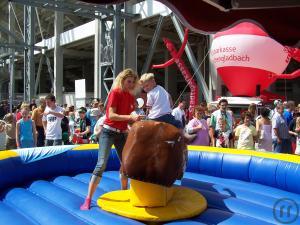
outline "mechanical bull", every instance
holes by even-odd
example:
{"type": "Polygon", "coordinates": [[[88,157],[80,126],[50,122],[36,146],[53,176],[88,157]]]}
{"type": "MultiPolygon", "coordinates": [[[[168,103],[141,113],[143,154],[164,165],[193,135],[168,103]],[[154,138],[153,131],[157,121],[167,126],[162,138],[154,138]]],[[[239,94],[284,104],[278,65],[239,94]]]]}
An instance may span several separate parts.
{"type": "Polygon", "coordinates": [[[130,178],[130,190],[112,192],[105,194],[98,199],[98,204],[102,209],[124,216],[144,221],[166,221],[191,217],[197,215],[206,209],[207,205],[205,198],[197,192],[187,188],[181,187],[171,187],[177,178],[181,178],[184,170],[187,156],[187,147],[185,139],[181,131],[172,125],[166,123],[153,121],[142,121],[134,123],[128,135],[127,140],[122,153],[122,173],[130,178]]]}

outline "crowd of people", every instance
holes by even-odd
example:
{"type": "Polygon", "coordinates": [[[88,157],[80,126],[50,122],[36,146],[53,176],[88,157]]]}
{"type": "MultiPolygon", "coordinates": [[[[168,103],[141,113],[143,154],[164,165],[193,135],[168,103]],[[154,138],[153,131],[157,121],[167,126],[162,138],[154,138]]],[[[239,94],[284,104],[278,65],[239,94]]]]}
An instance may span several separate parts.
{"type": "MultiPolygon", "coordinates": [[[[300,155],[300,103],[297,108],[294,101],[282,102],[276,99],[273,109],[259,108],[254,104],[250,105],[247,111],[242,112],[237,118],[228,107],[227,99],[221,99],[216,106],[211,104],[201,103],[192,110],[193,117],[189,118],[187,101],[183,99],[173,109],[172,97],[163,87],[157,84],[153,73],[146,73],[139,78],[133,70],[125,69],[115,79],[107,99],[106,110],[101,99],[94,99],[88,107],[81,107],[76,110],[74,106],[57,106],[55,96],[51,94],[39,99],[39,106],[33,101],[29,104],[25,102],[16,107],[12,113],[8,113],[7,101],[2,102],[0,106],[0,150],[7,149],[49,146],[99,142],[98,160],[90,180],[87,197],[81,207],[82,210],[89,210],[92,197],[100,181],[108,160],[110,149],[114,145],[120,160],[126,140],[126,135],[134,122],[142,120],[151,120],[169,123],[180,129],[187,142],[191,145],[212,146],[216,147],[279,152],[280,153],[294,153],[300,155]],[[146,105],[142,105],[143,100],[138,97],[142,90],[147,94],[146,105]]],[[[120,175],[122,189],[127,189],[127,176],[120,175]]]]}
{"type": "MultiPolygon", "coordinates": [[[[189,115],[187,101],[182,99],[174,109],[172,109],[172,98],[164,88],[156,84],[153,73],[143,74],[139,81],[139,85],[147,94],[147,104],[143,107],[135,100],[131,110],[136,115],[141,116],[145,119],[150,119],[169,123],[183,130],[190,145],[211,146],[219,147],[278,152],[283,153],[294,153],[300,155],[300,104],[296,107],[294,101],[283,102],[276,100],[272,109],[262,107],[258,109],[255,104],[251,104],[248,109],[236,117],[228,107],[227,99],[221,99],[217,106],[205,103],[201,103],[194,108],[192,118],[188,118],[189,115]]],[[[50,94],[44,98],[39,98],[39,105],[33,100],[30,104],[22,103],[15,107],[13,113],[7,113],[8,109],[7,101],[3,101],[0,106],[0,150],[20,148],[75,144],[80,143],[97,143],[103,126],[109,126],[109,122],[104,123],[106,116],[103,102],[99,99],[93,99],[91,103],[76,110],[73,106],[64,105],[59,107],[56,103],[55,96],[50,94]]],[[[128,104],[121,99],[121,104],[128,104]]],[[[130,122],[126,130],[130,129],[130,122]]]]}
{"type": "MultiPolygon", "coordinates": [[[[164,88],[156,84],[153,74],[146,74],[141,77],[139,85],[147,94],[147,104],[142,108],[136,100],[131,110],[136,115],[140,115],[145,119],[150,119],[169,123],[183,130],[190,145],[211,146],[227,148],[232,148],[289,153],[294,153],[300,155],[300,104],[296,107],[294,101],[282,102],[276,99],[273,109],[265,108],[257,108],[256,104],[251,104],[247,111],[242,112],[237,118],[228,107],[227,99],[220,99],[218,106],[202,103],[193,108],[193,118],[188,118],[188,107],[186,99],[180,100],[177,106],[172,110],[172,98],[164,88]]],[[[34,99],[30,104],[22,103],[15,108],[13,113],[8,113],[7,101],[3,101],[0,106],[0,150],[20,148],[75,144],[80,143],[97,143],[103,124],[106,128],[110,123],[104,123],[106,116],[103,102],[99,99],[93,99],[91,103],[76,110],[72,105],[57,106],[54,95],[50,94],[44,98],[40,98],[38,107],[34,99]]],[[[121,104],[127,103],[120,99],[121,104]]],[[[126,130],[130,129],[130,122],[126,130]]]]}
{"type": "Polygon", "coordinates": [[[201,104],[195,107],[193,119],[189,121],[186,127],[187,133],[191,134],[191,145],[199,145],[252,150],[267,151],[271,151],[281,153],[294,153],[300,155],[300,104],[295,108],[295,101],[282,102],[277,99],[274,103],[274,108],[270,109],[265,107],[257,108],[256,104],[250,104],[248,110],[241,113],[238,119],[228,107],[228,103],[226,99],[221,99],[218,104],[217,108],[209,104],[201,104]]]}
{"type": "Polygon", "coordinates": [[[1,112],[3,112],[0,116],[0,150],[21,148],[49,146],[74,144],[81,143],[87,143],[92,142],[91,138],[93,134],[94,128],[99,118],[104,115],[104,105],[100,99],[94,99],[88,108],[82,107],[76,110],[74,106],[69,106],[66,104],[62,106],[58,106],[54,95],[50,94],[43,98],[38,99],[39,105],[37,105],[34,99],[30,104],[24,102],[15,107],[12,113],[8,113],[7,101],[3,101],[1,105],[1,112]]]}

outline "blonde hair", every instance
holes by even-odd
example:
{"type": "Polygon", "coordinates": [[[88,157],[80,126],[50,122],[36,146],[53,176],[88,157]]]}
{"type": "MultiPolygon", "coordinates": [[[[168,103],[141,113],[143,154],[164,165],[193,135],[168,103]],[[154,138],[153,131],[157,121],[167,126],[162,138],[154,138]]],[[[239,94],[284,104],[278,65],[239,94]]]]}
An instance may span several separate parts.
{"type": "Polygon", "coordinates": [[[221,117],[221,118],[218,119],[218,124],[220,125],[221,124],[226,125],[226,120],[225,119],[221,117]]]}
{"type": "Polygon", "coordinates": [[[46,102],[45,98],[41,97],[39,100],[40,105],[41,103],[45,103],[46,102]]]}
{"type": "Polygon", "coordinates": [[[254,110],[258,109],[257,108],[256,104],[252,103],[248,106],[248,111],[254,110]]]}
{"type": "Polygon", "coordinates": [[[217,106],[210,104],[208,104],[207,107],[208,114],[209,113],[211,114],[218,109],[217,106]]]}
{"type": "Polygon", "coordinates": [[[27,103],[23,102],[21,106],[21,110],[24,109],[28,110],[29,112],[30,108],[30,105],[27,103]]]}
{"type": "Polygon", "coordinates": [[[124,90],[124,84],[123,84],[125,79],[129,77],[130,77],[134,78],[135,82],[135,86],[133,91],[130,91],[134,93],[138,87],[138,77],[137,75],[132,69],[128,68],[120,72],[114,81],[112,87],[112,89],[118,89],[124,90]]]}
{"type": "Polygon", "coordinates": [[[146,73],[142,75],[140,79],[140,83],[143,84],[145,82],[149,81],[150,80],[154,80],[154,74],[152,73],[146,73]]]}
{"type": "Polygon", "coordinates": [[[300,127],[300,117],[297,117],[296,122],[296,129],[299,129],[300,127]]]}
{"type": "Polygon", "coordinates": [[[11,113],[7,113],[9,114],[6,114],[3,120],[8,123],[13,123],[14,121],[14,115],[11,113]]]}

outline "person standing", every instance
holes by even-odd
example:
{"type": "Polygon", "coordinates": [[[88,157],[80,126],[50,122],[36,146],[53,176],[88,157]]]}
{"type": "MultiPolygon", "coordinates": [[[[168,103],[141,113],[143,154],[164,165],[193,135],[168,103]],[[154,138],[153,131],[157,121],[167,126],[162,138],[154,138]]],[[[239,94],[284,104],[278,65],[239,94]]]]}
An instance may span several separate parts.
{"type": "Polygon", "coordinates": [[[69,126],[70,134],[71,138],[69,139],[72,139],[73,134],[74,136],[76,124],[75,119],[75,113],[73,112],[69,112],[69,117],[68,115],[69,122],[69,126]]]}
{"type": "Polygon", "coordinates": [[[216,106],[211,104],[207,104],[207,105],[204,118],[207,122],[208,126],[210,126],[211,122],[211,118],[213,111],[214,113],[217,109],[217,108],[216,106]]]}
{"type": "Polygon", "coordinates": [[[276,112],[276,109],[277,105],[282,104],[282,100],[281,99],[277,99],[276,101],[275,99],[273,103],[274,107],[270,112],[269,118],[272,119],[276,112]]]}
{"type": "Polygon", "coordinates": [[[86,117],[89,121],[90,119],[91,124],[90,127],[91,125],[90,133],[93,134],[94,128],[97,122],[100,117],[101,112],[100,111],[98,107],[99,107],[99,103],[97,99],[94,99],[92,103],[92,108],[88,110],[87,109],[86,116],[86,117]]]}
{"type": "Polygon", "coordinates": [[[142,98],[137,98],[135,102],[135,110],[131,113],[136,113],[138,115],[146,115],[143,109],[144,101],[142,98]]]}
{"type": "Polygon", "coordinates": [[[6,138],[6,148],[7,150],[12,149],[16,149],[16,124],[13,113],[9,113],[5,115],[4,120],[6,122],[5,126],[6,138]]]}
{"type": "Polygon", "coordinates": [[[245,112],[244,116],[243,124],[238,126],[237,127],[235,131],[235,138],[238,140],[237,147],[239,149],[254,150],[255,145],[255,139],[257,135],[257,133],[256,128],[252,125],[252,121],[253,115],[249,112],[245,112]]]}
{"type": "Polygon", "coordinates": [[[185,127],[186,123],[187,123],[187,121],[184,109],[186,108],[186,101],[182,99],[179,102],[178,106],[172,110],[172,114],[175,118],[176,120],[181,121],[183,127],[185,127]]]}
{"type": "Polygon", "coordinates": [[[295,102],[293,101],[288,101],[287,104],[287,109],[284,111],[283,116],[288,126],[289,126],[292,120],[293,120],[293,116],[295,109],[295,102]]]}
{"type": "Polygon", "coordinates": [[[1,121],[4,117],[9,111],[9,107],[8,102],[7,100],[3,100],[2,102],[1,100],[0,107],[0,119],[1,121]]]}
{"type": "Polygon", "coordinates": [[[258,134],[258,148],[259,150],[272,151],[272,124],[270,119],[269,118],[270,111],[266,108],[262,108],[261,110],[261,114],[260,118],[256,121],[256,130],[258,134]]]}
{"type": "Polygon", "coordinates": [[[44,98],[40,98],[39,103],[39,107],[33,110],[31,119],[34,121],[35,121],[37,133],[37,147],[41,147],[44,146],[45,137],[45,133],[42,120],[43,114],[45,110],[46,106],[46,102],[44,98]]]}
{"type": "MultiPolygon", "coordinates": [[[[294,118],[293,119],[290,123],[289,126],[289,132],[291,136],[292,148],[292,153],[295,153],[297,146],[298,143],[299,145],[299,138],[300,132],[296,132],[296,123],[298,118],[300,118],[300,104],[298,104],[298,105],[295,109],[295,111],[293,115],[294,118]],[[297,139],[298,137],[298,141],[297,139]]],[[[298,146],[298,156],[300,153],[300,149],[298,146]]]]}
{"type": "Polygon", "coordinates": [[[294,132],[295,132],[296,138],[296,146],[295,153],[296,155],[300,155],[300,116],[296,118],[296,124],[294,132]]]}
{"type": "Polygon", "coordinates": [[[87,143],[90,141],[88,140],[91,134],[91,123],[90,119],[88,119],[86,115],[87,111],[85,107],[80,107],[78,111],[79,117],[76,122],[78,131],[79,132],[75,134],[78,138],[82,140],[81,142],[83,143],[87,143]]]}
{"type": "Polygon", "coordinates": [[[34,109],[37,108],[37,103],[36,105],[35,99],[32,99],[30,105],[30,111],[34,110],[32,109],[34,106],[34,109]]]}
{"type": "Polygon", "coordinates": [[[195,106],[194,111],[194,117],[192,120],[191,119],[187,125],[187,132],[190,134],[196,134],[196,137],[188,144],[192,145],[209,146],[210,142],[209,135],[209,128],[207,124],[207,122],[204,118],[205,114],[205,108],[201,106],[197,105],[199,106],[195,106]]]}
{"type": "Polygon", "coordinates": [[[103,117],[105,114],[105,109],[104,104],[100,99],[98,106],[99,111],[100,109],[100,113],[99,118],[103,117]]]}
{"type": "Polygon", "coordinates": [[[43,118],[42,118],[45,135],[46,139],[45,144],[47,146],[51,146],[62,145],[62,136],[61,121],[64,117],[63,112],[63,108],[59,106],[56,105],[56,100],[54,95],[52,94],[50,94],[45,97],[46,102],[46,106],[47,106],[43,114],[43,118]]]}
{"type": "Polygon", "coordinates": [[[256,121],[255,123],[257,116],[257,108],[256,104],[252,103],[248,106],[248,112],[250,113],[251,117],[251,124],[254,126],[256,126],[256,121]]]}
{"type": "Polygon", "coordinates": [[[276,111],[272,119],[272,129],[273,149],[275,152],[282,153],[291,153],[292,151],[291,147],[291,143],[289,131],[287,124],[283,116],[284,108],[283,104],[279,104],[276,108],[276,111]]]}
{"type": "Polygon", "coordinates": [[[221,132],[226,133],[230,134],[227,136],[232,137],[233,137],[233,133],[232,135],[233,129],[233,118],[231,114],[227,111],[228,101],[225,99],[221,99],[218,104],[219,109],[213,112],[211,116],[210,125],[210,134],[211,140],[213,144],[216,144],[216,140],[215,139],[217,135],[215,134],[216,130],[220,130],[220,125],[219,120],[222,119],[225,123],[225,127],[223,131],[221,132]]]}
{"type": "Polygon", "coordinates": [[[37,142],[36,137],[36,132],[35,123],[29,116],[30,107],[29,104],[23,103],[21,107],[21,112],[22,118],[17,122],[16,127],[16,144],[18,148],[28,148],[35,147],[37,142]]]}
{"type": "MultiPolygon", "coordinates": [[[[107,164],[112,145],[114,144],[119,160],[122,161],[122,151],[126,141],[126,133],[128,122],[134,122],[142,119],[144,117],[140,115],[129,115],[134,109],[134,105],[135,99],[133,94],[137,87],[138,77],[132,69],[126,69],[120,72],[114,81],[111,92],[109,94],[106,109],[106,116],[100,136],[99,141],[99,147],[98,160],[89,183],[88,193],[84,203],[80,207],[81,210],[89,210],[90,208],[92,197],[100,181],[107,164]]],[[[127,189],[128,182],[128,178],[122,174],[120,175],[122,189],[127,189]]]]}
{"type": "Polygon", "coordinates": [[[218,127],[214,132],[214,138],[212,141],[212,146],[218,147],[221,148],[232,148],[233,146],[233,134],[231,131],[231,130],[226,129],[226,122],[224,118],[220,117],[218,120],[217,125],[218,123],[218,127]]]}
{"type": "Polygon", "coordinates": [[[102,130],[106,116],[104,115],[101,117],[100,117],[96,124],[94,128],[94,132],[93,134],[90,138],[91,143],[98,143],[100,134],[102,130]]]}
{"type": "Polygon", "coordinates": [[[62,141],[63,145],[68,145],[70,144],[69,140],[70,134],[69,122],[68,115],[68,111],[64,110],[63,112],[64,116],[61,121],[62,137],[62,141]]]}
{"type": "Polygon", "coordinates": [[[22,102],[17,105],[15,114],[16,122],[18,122],[22,117],[21,112],[21,108],[22,102]]]}

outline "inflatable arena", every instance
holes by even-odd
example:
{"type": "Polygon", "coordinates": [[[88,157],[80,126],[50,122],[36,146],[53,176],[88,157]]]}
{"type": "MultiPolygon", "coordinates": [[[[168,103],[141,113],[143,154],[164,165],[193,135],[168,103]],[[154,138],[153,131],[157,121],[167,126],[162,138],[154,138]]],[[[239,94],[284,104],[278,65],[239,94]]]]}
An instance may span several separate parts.
{"type": "MultiPolygon", "coordinates": [[[[119,162],[116,152],[112,149],[106,171],[92,201],[92,208],[88,211],[82,211],[78,208],[84,200],[91,173],[97,161],[97,155],[98,145],[83,145],[79,146],[62,146],[4,151],[0,152],[0,187],[1,195],[0,212],[1,224],[18,225],[25,225],[48,224],[54,225],[69,224],[75,225],[84,224],[147,224],[143,219],[135,220],[102,210],[97,204],[98,197],[106,193],[120,189],[119,174],[119,162]]],[[[206,224],[250,225],[291,224],[299,224],[300,185],[299,180],[300,159],[298,156],[237,150],[192,146],[188,146],[188,161],[183,178],[175,182],[174,186],[180,186],[194,190],[204,196],[206,202],[199,201],[198,205],[207,203],[207,208],[197,216],[188,219],[174,220],[158,223],[162,224],[193,224],[197,225],[206,224]]],[[[181,213],[187,203],[178,201],[178,211],[172,211],[173,218],[177,218],[177,213],[181,213]]]]}

